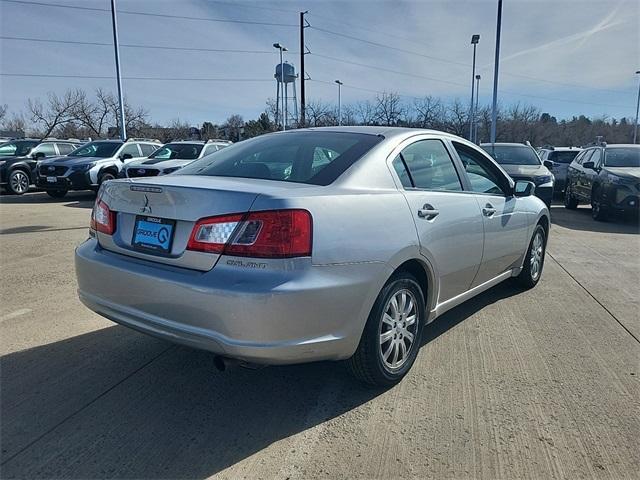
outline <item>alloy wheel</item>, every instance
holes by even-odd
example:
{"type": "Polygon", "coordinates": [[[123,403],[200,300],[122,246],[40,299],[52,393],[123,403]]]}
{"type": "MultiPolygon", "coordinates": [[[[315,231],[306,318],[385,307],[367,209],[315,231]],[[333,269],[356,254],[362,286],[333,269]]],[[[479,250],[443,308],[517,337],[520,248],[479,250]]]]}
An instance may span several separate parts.
{"type": "Polygon", "coordinates": [[[410,356],[418,330],[418,310],[416,298],[409,289],[401,289],[394,293],[388,301],[384,310],[379,332],[379,352],[384,367],[391,372],[398,370],[406,363],[410,356]]]}
{"type": "Polygon", "coordinates": [[[536,281],[540,275],[541,271],[544,252],[544,240],[541,233],[537,232],[532,242],[530,254],[530,271],[532,280],[536,281]]]}
{"type": "Polygon", "coordinates": [[[10,181],[11,190],[15,193],[21,195],[27,192],[29,188],[29,179],[25,173],[20,170],[17,170],[11,174],[10,181]]]}

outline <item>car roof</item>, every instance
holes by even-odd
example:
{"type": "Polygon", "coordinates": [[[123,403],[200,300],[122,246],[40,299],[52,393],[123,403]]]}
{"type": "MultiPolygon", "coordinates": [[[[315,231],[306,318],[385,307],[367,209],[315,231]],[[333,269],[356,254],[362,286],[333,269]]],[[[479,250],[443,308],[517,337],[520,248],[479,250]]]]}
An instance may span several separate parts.
{"type": "Polygon", "coordinates": [[[288,134],[296,132],[308,132],[312,131],[344,133],[356,133],[382,136],[386,139],[397,137],[406,137],[421,134],[430,134],[448,137],[463,140],[455,135],[445,132],[437,130],[405,127],[373,126],[330,126],[328,127],[314,127],[276,132],[274,134],[288,134]]]}
{"type": "Polygon", "coordinates": [[[503,142],[497,142],[495,143],[482,143],[481,142],[480,147],[492,146],[502,146],[523,147],[528,147],[533,148],[528,145],[521,143],[511,142],[513,143],[503,142]]]}

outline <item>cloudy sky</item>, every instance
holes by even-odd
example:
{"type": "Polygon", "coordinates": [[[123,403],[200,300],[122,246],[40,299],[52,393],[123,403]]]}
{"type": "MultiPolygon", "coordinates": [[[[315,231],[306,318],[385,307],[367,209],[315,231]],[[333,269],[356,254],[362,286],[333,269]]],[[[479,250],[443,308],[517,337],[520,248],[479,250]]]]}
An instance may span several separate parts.
{"type": "MultiPolygon", "coordinates": [[[[400,1],[396,0],[297,1],[117,0],[124,90],[131,103],[147,107],[154,122],[165,123],[178,118],[198,125],[204,121],[221,122],[233,112],[252,119],[265,109],[265,100],[276,95],[273,70],[278,58],[272,44],[278,40],[292,51],[285,58],[299,67],[298,12],[308,10],[306,69],[312,80],[307,83],[307,98],[336,102],[335,78],[343,81],[343,103],[371,99],[377,92],[395,91],[408,102],[425,95],[469,99],[472,51],[470,35],[481,34],[478,55],[481,103],[491,102],[497,0],[400,1]]],[[[535,105],[561,119],[579,114],[633,118],[639,77],[633,73],[640,68],[640,3],[636,0],[504,0],[499,95],[502,104],[519,102],[535,105]]],[[[0,101],[14,111],[22,109],[27,98],[42,97],[49,91],[60,93],[70,87],[116,89],[109,0],[0,0],[0,101]]]]}

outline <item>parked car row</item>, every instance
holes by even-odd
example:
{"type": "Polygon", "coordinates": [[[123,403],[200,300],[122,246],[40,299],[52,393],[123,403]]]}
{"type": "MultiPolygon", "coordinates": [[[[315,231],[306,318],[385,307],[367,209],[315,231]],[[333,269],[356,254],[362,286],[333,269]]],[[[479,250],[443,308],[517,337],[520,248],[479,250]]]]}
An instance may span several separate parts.
{"type": "Polygon", "coordinates": [[[45,140],[29,139],[14,140],[0,144],[0,187],[18,195],[26,193],[31,185],[36,185],[53,198],[62,198],[70,190],[91,190],[96,191],[103,182],[120,177],[154,176],[172,173],[193,161],[228,146],[231,142],[222,140],[208,141],[180,141],[162,145],[158,140],[131,138],[125,142],[117,139],[93,141],[83,144],[79,141],[49,139],[45,140]]]}

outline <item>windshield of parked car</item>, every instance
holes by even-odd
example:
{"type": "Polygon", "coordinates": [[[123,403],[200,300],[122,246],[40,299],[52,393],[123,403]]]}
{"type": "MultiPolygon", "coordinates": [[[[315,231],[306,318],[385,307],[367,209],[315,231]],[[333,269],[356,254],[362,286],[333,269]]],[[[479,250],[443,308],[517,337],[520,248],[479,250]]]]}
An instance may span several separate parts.
{"type": "Polygon", "coordinates": [[[610,167],[640,167],[640,147],[616,147],[612,148],[607,148],[605,154],[605,160],[604,165],[610,167]]]}
{"type": "Polygon", "coordinates": [[[123,144],[119,142],[92,142],[87,144],[86,144],[70,153],[69,156],[78,157],[98,157],[107,158],[113,156],[118,149],[123,144]]]}
{"type": "Polygon", "coordinates": [[[548,159],[556,163],[566,164],[570,164],[580,151],[581,150],[572,150],[570,151],[554,151],[550,153],[548,159]]]}
{"type": "Polygon", "coordinates": [[[381,136],[366,134],[339,132],[305,131],[299,132],[293,131],[262,136],[236,143],[212,155],[207,156],[188,165],[175,173],[182,175],[198,175],[253,178],[322,185],[330,184],[347,169],[375,145],[382,140],[381,136]]]}
{"type": "Polygon", "coordinates": [[[525,145],[483,145],[482,148],[497,161],[500,165],[540,165],[540,161],[534,149],[525,145]]]}
{"type": "Polygon", "coordinates": [[[7,142],[0,144],[0,156],[26,156],[33,147],[39,143],[36,141],[14,141],[10,142],[7,142]]]}
{"type": "Polygon", "coordinates": [[[203,144],[173,143],[171,144],[167,144],[162,147],[149,156],[150,159],[161,159],[165,160],[174,159],[192,160],[198,158],[198,157],[204,146],[203,144]]]}

